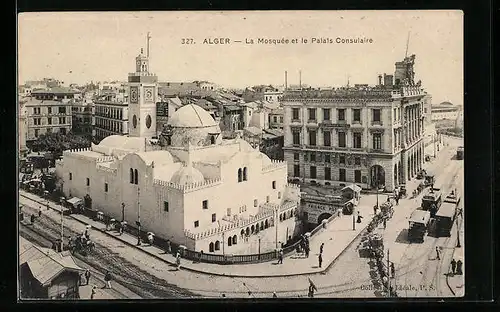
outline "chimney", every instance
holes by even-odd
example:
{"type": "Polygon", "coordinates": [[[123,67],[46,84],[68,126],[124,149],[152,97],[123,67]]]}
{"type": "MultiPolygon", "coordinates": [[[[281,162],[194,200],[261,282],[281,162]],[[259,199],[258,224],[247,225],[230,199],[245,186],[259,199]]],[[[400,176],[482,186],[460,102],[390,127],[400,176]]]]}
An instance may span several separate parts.
{"type": "Polygon", "coordinates": [[[285,90],[287,90],[287,71],[285,71],[285,90]]]}
{"type": "Polygon", "coordinates": [[[378,85],[382,85],[382,76],[380,73],[378,76],[378,85]]]}

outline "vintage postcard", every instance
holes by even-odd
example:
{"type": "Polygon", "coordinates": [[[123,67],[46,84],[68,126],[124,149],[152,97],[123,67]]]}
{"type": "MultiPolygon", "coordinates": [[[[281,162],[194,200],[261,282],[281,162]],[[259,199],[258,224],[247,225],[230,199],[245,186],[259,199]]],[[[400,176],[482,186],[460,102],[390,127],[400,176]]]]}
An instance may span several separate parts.
{"type": "Polygon", "coordinates": [[[464,248],[463,15],[461,11],[271,11],[177,12],[69,12],[23,13],[18,15],[19,299],[80,300],[207,298],[437,298],[465,296],[464,248]]]}

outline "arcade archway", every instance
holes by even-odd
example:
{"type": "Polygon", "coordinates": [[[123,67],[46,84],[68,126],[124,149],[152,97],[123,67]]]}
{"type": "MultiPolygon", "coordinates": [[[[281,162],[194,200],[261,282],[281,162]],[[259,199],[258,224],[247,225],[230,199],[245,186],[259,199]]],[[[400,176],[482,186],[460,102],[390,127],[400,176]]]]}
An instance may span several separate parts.
{"type": "Polygon", "coordinates": [[[321,214],[318,218],[318,224],[322,224],[320,223],[325,219],[327,219],[331,217],[332,215],[329,213],[325,213],[321,214]]]}

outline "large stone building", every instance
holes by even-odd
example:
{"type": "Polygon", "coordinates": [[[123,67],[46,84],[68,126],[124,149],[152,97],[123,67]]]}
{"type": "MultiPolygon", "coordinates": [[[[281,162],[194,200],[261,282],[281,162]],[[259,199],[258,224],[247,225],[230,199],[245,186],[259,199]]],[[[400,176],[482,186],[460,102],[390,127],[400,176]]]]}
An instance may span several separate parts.
{"type": "Polygon", "coordinates": [[[403,60],[407,70],[403,72],[399,61],[396,68],[397,85],[393,85],[392,79],[385,79],[384,85],[368,88],[345,88],[330,90],[290,90],[285,93],[283,103],[285,110],[284,127],[285,137],[284,148],[285,160],[288,164],[289,175],[303,182],[342,186],[354,183],[365,189],[384,187],[390,192],[399,184],[404,183],[416,174],[422,166],[424,158],[424,146],[422,138],[424,132],[422,100],[425,94],[420,86],[420,82],[414,84],[413,77],[414,55],[403,60]]]}
{"type": "Polygon", "coordinates": [[[94,111],[93,122],[94,126],[93,134],[97,140],[101,140],[106,137],[112,135],[127,135],[129,131],[129,110],[128,95],[120,90],[109,90],[111,91],[102,92],[94,101],[94,111]]]}
{"type": "Polygon", "coordinates": [[[431,109],[432,119],[433,121],[448,120],[455,120],[458,118],[461,113],[461,108],[449,102],[443,102],[437,105],[432,105],[431,109]]]}
{"type": "Polygon", "coordinates": [[[19,153],[22,155],[26,154],[27,150],[26,140],[27,136],[27,109],[25,105],[26,101],[25,99],[20,99],[19,102],[19,107],[18,128],[18,135],[19,153]]]}
{"type": "Polygon", "coordinates": [[[64,180],[63,189],[66,196],[84,197],[88,194],[92,200],[92,207],[118,220],[126,220],[131,227],[139,220],[142,230],[154,232],[158,238],[169,239],[190,249],[207,253],[229,254],[256,253],[260,242],[261,253],[275,248],[280,241],[284,243],[298,232],[300,221],[296,218],[300,193],[298,187],[287,183],[287,164],[281,161],[273,161],[241,139],[222,140],[219,126],[209,113],[193,103],[186,105],[173,112],[168,121],[166,134],[168,138],[165,148],[155,145],[153,140],[155,125],[155,99],[156,77],[148,73],[148,57],[141,54],[137,58],[137,72],[129,75],[130,87],[130,97],[129,110],[132,121],[129,136],[110,136],[88,149],[64,151],[63,160],[57,163],[57,174],[64,180]]]}
{"type": "Polygon", "coordinates": [[[27,141],[35,140],[39,135],[47,133],[58,133],[65,134],[71,131],[72,127],[72,107],[75,96],[78,92],[69,88],[57,87],[51,89],[32,91],[30,96],[25,105],[27,110],[27,141]]]}

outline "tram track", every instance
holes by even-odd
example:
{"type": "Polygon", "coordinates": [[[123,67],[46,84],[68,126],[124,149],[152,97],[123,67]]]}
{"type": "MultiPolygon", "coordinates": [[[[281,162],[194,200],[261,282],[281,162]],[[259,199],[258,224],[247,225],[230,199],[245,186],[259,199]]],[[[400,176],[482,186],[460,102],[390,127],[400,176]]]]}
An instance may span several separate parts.
{"type": "MultiPolygon", "coordinates": [[[[24,238],[30,242],[36,245],[46,248],[51,248],[52,243],[51,238],[44,235],[40,233],[35,230],[31,229],[29,225],[21,223],[19,229],[20,236],[24,238]]],[[[76,264],[90,271],[92,275],[98,282],[96,286],[101,287],[105,285],[104,276],[106,275],[102,272],[97,270],[82,259],[82,256],[76,254],[72,254],[76,264]]],[[[139,298],[141,297],[137,294],[133,293],[129,288],[126,293],[117,289],[125,286],[121,285],[119,287],[115,287],[111,289],[106,290],[112,294],[113,298],[120,299],[126,299],[130,298],[130,293],[132,293],[139,298]]]]}
{"type": "MultiPolygon", "coordinates": [[[[143,298],[190,298],[199,296],[186,290],[180,288],[152,275],[129,262],[107,248],[96,242],[94,251],[90,253],[85,257],[77,253],[75,253],[79,259],[101,271],[109,271],[116,281],[129,289],[143,298]]],[[[60,237],[60,223],[58,223],[42,213],[41,217],[36,218],[35,223],[31,226],[31,230],[36,232],[40,235],[45,237],[52,242],[60,237]]],[[[34,214],[37,210],[32,206],[38,206],[33,200],[26,199],[35,203],[30,205],[24,205],[23,210],[34,214]]],[[[64,225],[64,237],[81,235],[64,225]]]]}

